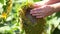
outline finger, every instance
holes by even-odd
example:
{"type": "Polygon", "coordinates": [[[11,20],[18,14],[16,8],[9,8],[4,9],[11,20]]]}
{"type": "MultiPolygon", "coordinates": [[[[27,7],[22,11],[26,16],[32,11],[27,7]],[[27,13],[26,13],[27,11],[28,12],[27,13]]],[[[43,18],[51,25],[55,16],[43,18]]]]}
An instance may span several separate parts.
{"type": "Polygon", "coordinates": [[[43,18],[43,16],[36,16],[36,18],[43,18]]]}
{"type": "Polygon", "coordinates": [[[37,13],[37,10],[36,9],[32,9],[30,12],[30,14],[37,13]]]}
{"type": "Polygon", "coordinates": [[[39,8],[35,8],[36,9],[32,9],[30,12],[30,14],[37,13],[41,13],[42,11],[43,10],[39,8]]]}
{"type": "Polygon", "coordinates": [[[40,7],[40,5],[38,4],[34,4],[33,7],[36,8],[40,7]]]}
{"type": "Polygon", "coordinates": [[[32,14],[32,16],[40,16],[42,14],[32,14]]]}
{"type": "Polygon", "coordinates": [[[34,6],[34,8],[40,7],[44,5],[44,2],[42,1],[38,2],[35,2],[33,6],[34,6]]]}
{"type": "Polygon", "coordinates": [[[36,18],[44,18],[46,16],[42,14],[39,15],[37,15],[36,18]]]}

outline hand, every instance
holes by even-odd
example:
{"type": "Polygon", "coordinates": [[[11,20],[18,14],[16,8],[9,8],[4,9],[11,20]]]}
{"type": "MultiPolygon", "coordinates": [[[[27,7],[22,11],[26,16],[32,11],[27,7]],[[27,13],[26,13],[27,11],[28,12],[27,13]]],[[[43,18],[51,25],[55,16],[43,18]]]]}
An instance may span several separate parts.
{"type": "Polygon", "coordinates": [[[39,1],[41,2],[37,2],[33,4],[34,9],[35,8],[43,6],[46,2],[44,1],[39,1]]]}
{"type": "Polygon", "coordinates": [[[44,5],[46,6],[40,6],[42,7],[35,8],[30,11],[30,14],[32,14],[32,16],[36,16],[36,18],[43,18],[50,15],[55,12],[54,9],[55,8],[49,5],[44,5]]]}

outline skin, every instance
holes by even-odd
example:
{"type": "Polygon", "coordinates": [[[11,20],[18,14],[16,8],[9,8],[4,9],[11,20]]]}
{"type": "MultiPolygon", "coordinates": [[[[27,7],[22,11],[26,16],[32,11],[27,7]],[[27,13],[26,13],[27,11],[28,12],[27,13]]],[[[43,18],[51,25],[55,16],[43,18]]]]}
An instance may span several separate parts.
{"type": "Polygon", "coordinates": [[[35,16],[36,18],[43,18],[48,16],[58,11],[60,11],[60,0],[47,0],[45,1],[45,0],[42,1],[41,2],[38,2],[36,3],[33,6],[35,8],[30,11],[30,13],[32,16],[35,16]],[[44,2],[44,3],[43,2],[44,2]],[[42,4],[43,3],[43,4],[42,4]]]}

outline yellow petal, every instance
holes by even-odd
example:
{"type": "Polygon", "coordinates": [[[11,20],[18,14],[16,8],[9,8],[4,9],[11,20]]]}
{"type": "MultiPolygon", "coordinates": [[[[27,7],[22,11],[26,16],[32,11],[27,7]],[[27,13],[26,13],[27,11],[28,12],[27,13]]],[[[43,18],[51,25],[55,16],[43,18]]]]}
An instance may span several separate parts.
{"type": "Polygon", "coordinates": [[[6,19],[7,15],[8,14],[4,12],[3,14],[2,12],[2,18],[6,19]]]}

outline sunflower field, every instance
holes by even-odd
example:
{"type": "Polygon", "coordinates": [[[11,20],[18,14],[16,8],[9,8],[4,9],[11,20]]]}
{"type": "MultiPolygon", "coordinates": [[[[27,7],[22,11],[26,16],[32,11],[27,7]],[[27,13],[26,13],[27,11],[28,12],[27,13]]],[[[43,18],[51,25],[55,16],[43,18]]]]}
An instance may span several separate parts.
{"type": "Polygon", "coordinates": [[[29,14],[29,12],[32,8],[33,10],[33,5],[32,7],[33,3],[43,1],[41,0],[0,0],[0,34],[60,34],[60,12],[58,12],[46,17],[47,18],[43,18],[37,19],[29,14]]]}

